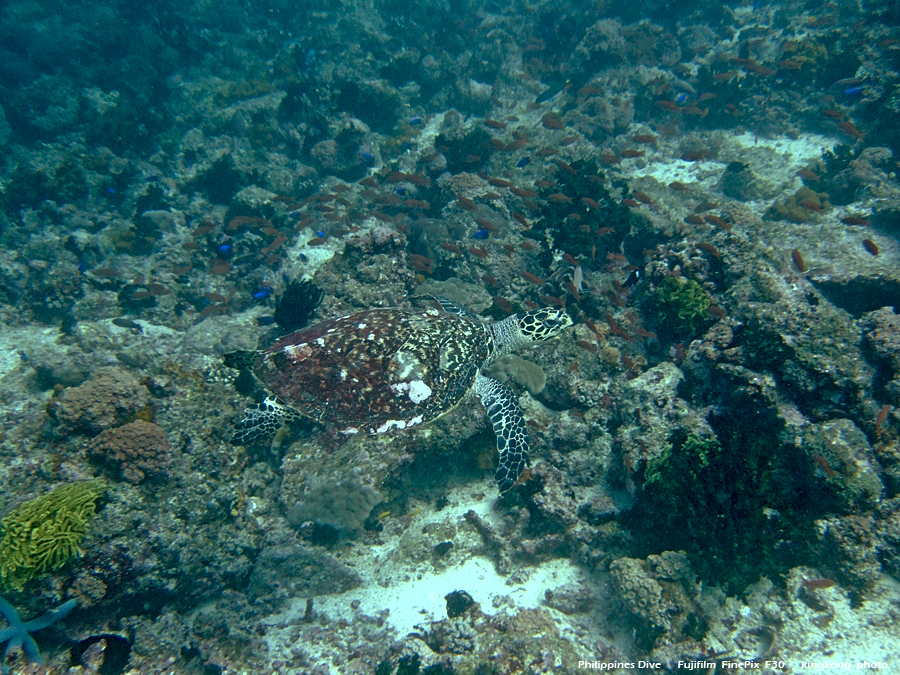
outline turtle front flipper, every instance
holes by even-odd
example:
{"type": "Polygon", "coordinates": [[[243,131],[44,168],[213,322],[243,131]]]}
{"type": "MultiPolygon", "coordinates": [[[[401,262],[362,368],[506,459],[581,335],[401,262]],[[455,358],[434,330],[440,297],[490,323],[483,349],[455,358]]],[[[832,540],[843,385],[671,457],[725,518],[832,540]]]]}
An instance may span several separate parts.
{"type": "Polygon", "coordinates": [[[461,316],[475,321],[479,321],[477,315],[469,309],[461,305],[442,296],[431,296],[439,305],[441,310],[446,313],[461,316]]]}
{"type": "Polygon", "coordinates": [[[244,410],[244,416],[236,425],[236,431],[231,440],[233,445],[244,445],[255,440],[269,436],[273,436],[279,428],[293,421],[299,420],[303,417],[300,412],[273,396],[267,396],[265,400],[257,405],[244,410]]]}
{"type": "Polygon", "coordinates": [[[511,489],[528,464],[528,439],[526,431],[523,412],[516,399],[514,392],[507,386],[495,380],[485,377],[479,373],[474,384],[474,391],[480,398],[486,410],[496,436],[499,453],[499,465],[494,477],[501,493],[511,489]]]}

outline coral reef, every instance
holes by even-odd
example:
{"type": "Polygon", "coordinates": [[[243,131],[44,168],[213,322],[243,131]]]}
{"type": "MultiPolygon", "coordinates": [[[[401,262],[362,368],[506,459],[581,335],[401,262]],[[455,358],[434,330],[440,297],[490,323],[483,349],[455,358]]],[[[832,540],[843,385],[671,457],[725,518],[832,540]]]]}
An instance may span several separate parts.
{"type": "MultiPolygon", "coordinates": [[[[574,672],[578,660],[659,662],[656,672],[677,671],[679,661],[853,661],[859,654],[894,663],[897,592],[883,576],[900,571],[900,243],[897,3],[777,4],[554,2],[525,11],[510,3],[299,3],[148,3],[12,2],[0,10],[0,142],[5,158],[0,170],[0,486],[12,510],[53,484],[84,480],[102,468],[118,481],[90,525],[91,543],[76,568],[36,579],[41,558],[20,559],[4,520],[0,556],[6,587],[29,586],[14,601],[36,615],[66,594],[84,607],[69,637],[82,645],[53,657],[46,669],[97,671],[84,648],[114,626],[128,637],[132,672],[465,673],[574,672]],[[468,401],[435,423],[388,437],[348,437],[314,421],[285,428],[270,445],[228,445],[242,397],[258,395],[257,382],[220,366],[222,353],[260,347],[310,322],[379,307],[409,307],[428,294],[445,296],[495,320],[539,305],[566,308],[577,326],[553,347],[495,361],[489,375],[516,380],[533,448],[530,470],[499,499],[491,482],[497,452],[481,407],[468,401]]],[[[97,496],[87,498],[47,566],[77,554],[97,496]]],[[[25,526],[45,538],[58,521],[34,514],[25,526]]]]}
{"type": "Polygon", "coordinates": [[[644,531],[645,544],[650,550],[679,549],[686,551],[692,566],[703,579],[738,587],[753,582],[760,574],[771,574],[811,558],[814,538],[813,517],[824,509],[824,504],[810,504],[802,495],[813,488],[812,470],[796,449],[783,448],[777,453],[769,452],[777,443],[779,424],[762,410],[754,410],[745,402],[744,412],[734,417],[730,414],[712,422],[719,438],[704,438],[680,432],[673,435],[668,449],[648,464],[644,479],[644,496],[625,520],[644,531]],[[791,547],[779,546],[781,541],[791,541],[791,547]],[[692,494],[691,500],[684,500],[683,494],[692,494]]]}
{"type": "Polygon", "coordinates": [[[545,201],[541,214],[541,219],[533,226],[539,237],[544,231],[550,235],[554,247],[581,261],[583,265],[594,266],[598,260],[605,260],[608,252],[617,251],[627,235],[631,233],[632,222],[635,218],[626,206],[616,199],[607,186],[607,178],[594,160],[579,160],[570,163],[559,163],[553,184],[541,189],[541,195],[545,201]]]}
{"type": "Polygon", "coordinates": [[[874,507],[881,499],[884,488],[879,476],[880,469],[865,435],[850,419],[838,419],[807,426],[802,436],[802,447],[832,492],[835,503],[832,507],[833,511],[849,513],[859,509],[868,510],[874,507]]]}
{"type": "Polygon", "coordinates": [[[676,335],[694,335],[708,318],[707,310],[711,303],[710,296],[697,281],[684,279],[676,277],[668,277],[660,283],[654,295],[654,304],[659,322],[663,328],[676,335]]]}
{"type": "Polygon", "coordinates": [[[2,520],[2,537],[0,541],[0,580],[7,588],[22,590],[27,582],[40,575],[60,568],[73,558],[82,554],[81,542],[95,513],[96,502],[105,489],[104,483],[98,479],[72,483],[60,486],[46,494],[22,504],[2,520]]]}
{"type": "Polygon", "coordinates": [[[670,615],[676,610],[670,600],[664,599],[663,587],[647,573],[645,566],[640,560],[623,557],[610,564],[610,574],[616,590],[629,612],[637,617],[657,633],[665,632],[671,629],[670,615]]]}
{"type": "Polygon", "coordinates": [[[354,468],[344,475],[320,478],[314,476],[309,481],[302,500],[288,510],[287,517],[292,524],[299,526],[308,521],[331,526],[338,529],[355,530],[361,526],[373,508],[381,501],[382,497],[371,485],[364,483],[361,469],[354,468]]]}
{"type": "Polygon", "coordinates": [[[358,587],[362,582],[358,573],[321,548],[302,541],[288,533],[273,532],[268,535],[247,582],[247,591],[250,598],[259,601],[266,601],[274,606],[286,599],[297,597],[311,598],[323,595],[341,593],[358,587]]]}
{"type": "Polygon", "coordinates": [[[106,429],[126,423],[148,407],[150,399],[149,392],[130,372],[119,368],[106,367],[97,370],[84,384],[66,390],[54,403],[53,412],[61,427],[65,431],[95,435],[106,429]]]}
{"type": "Polygon", "coordinates": [[[834,570],[835,577],[858,597],[872,589],[881,572],[878,551],[880,542],[873,518],[867,515],[851,515],[838,518],[831,518],[818,522],[824,558],[829,561],[829,568],[834,570]]]}
{"type": "Polygon", "coordinates": [[[891,307],[884,307],[866,315],[861,322],[864,338],[864,344],[874,360],[883,368],[880,378],[884,391],[893,405],[900,405],[900,318],[891,307]]]}
{"type": "Polygon", "coordinates": [[[154,423],[141,420],[136,420],[119,427],[106,429],[92,440],[90,446],[91,456],[114,468],[121,477],[129,483],[138,484],[148,478],[163,478],[167,476],[171,461],[171,448],[166,431],[154,423]]]}

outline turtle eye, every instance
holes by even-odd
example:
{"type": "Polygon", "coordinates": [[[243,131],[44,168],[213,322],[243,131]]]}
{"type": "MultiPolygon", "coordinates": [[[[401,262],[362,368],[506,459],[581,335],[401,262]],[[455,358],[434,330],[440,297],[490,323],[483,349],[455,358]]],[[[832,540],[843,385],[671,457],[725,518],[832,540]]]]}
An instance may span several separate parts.
{"type": "Polygon", "coordinates": [[[554,312],[546,317],[543,321],[544,325],[550,330],[559,330],[566,327],[568,324],[568,318],[566,314],[561,312],[554,312]]]}

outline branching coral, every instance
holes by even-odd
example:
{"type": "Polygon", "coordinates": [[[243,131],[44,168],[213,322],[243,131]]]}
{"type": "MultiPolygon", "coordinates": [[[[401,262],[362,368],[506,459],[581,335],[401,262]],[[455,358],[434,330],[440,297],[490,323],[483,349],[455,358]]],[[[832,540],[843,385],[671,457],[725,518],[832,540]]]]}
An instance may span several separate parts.
{"type": "Polygon", "coordinates": [[[65,484],[46,494],[22,504],[0,522],[2,533],[0,540],[0,582],[9,589],[22,590],[28,581],[45,572],[61,568],[71,559],[82,553],[80,545],[95,511],[95,505],[105,486],[102,480],[90,480],[65,484]]]}

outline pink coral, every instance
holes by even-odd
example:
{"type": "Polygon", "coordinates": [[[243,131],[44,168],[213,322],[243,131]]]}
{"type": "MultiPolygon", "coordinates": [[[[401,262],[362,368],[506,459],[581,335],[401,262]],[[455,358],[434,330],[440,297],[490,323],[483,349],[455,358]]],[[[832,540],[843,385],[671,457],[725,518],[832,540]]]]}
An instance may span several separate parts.
{"type": "Polygon", "coordinates": [[[91,442],[91,452],[92,456],[115,467],[119,471],[122,478],[130,483],[137,484],[149,476],[164,477],[168,475],[168,468],[171,462],[170,444],[165,430],[153,423],[137,420],[120,427],[105,430],[91,442]]]}

